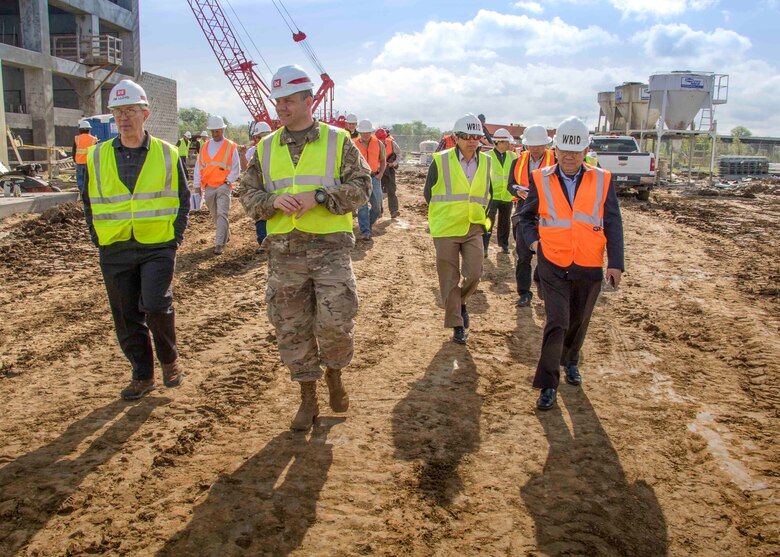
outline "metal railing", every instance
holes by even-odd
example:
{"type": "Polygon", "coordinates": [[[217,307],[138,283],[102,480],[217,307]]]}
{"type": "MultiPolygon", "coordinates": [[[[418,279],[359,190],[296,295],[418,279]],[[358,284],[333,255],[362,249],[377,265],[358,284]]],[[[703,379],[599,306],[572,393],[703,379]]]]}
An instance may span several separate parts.
{"type": "Polygon", "coordinates": [[[111,35],[91,35],[63,34],[61,35],[51,35],[51,52],[53,56],[89,65],[103,65],[122,66],[122,40],[111,35]]]}

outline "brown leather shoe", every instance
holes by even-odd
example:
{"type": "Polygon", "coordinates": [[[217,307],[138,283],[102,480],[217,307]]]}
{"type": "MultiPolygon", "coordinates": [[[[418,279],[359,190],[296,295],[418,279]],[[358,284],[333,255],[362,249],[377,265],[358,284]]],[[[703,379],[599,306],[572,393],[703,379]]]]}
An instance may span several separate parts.
{"type": "Polygon", "coordinates": [[[341,375],[341,370],[327,369],[325,375],[326,382],[329,392],[329,407],[335,412],[346,412],[349,407],[349,397],[343,385],[341,375]]]}
{"type": "Polygon", "coordinates": [[[139,399],[151,391],[155,389],[155,383],[153,377],[152,379],[140,380],[133,379],[128,386],[123,389],[120,394],[121,398],[125,400],[135,400],[139,399]]]}
{"type": "Polygon", "coordinates": [[[301,393],[301,404],[292,421],[291,429],[297,431],[307,431],[311,428],[319,413],[316,391],[316,381],[305,381],[300,383],[301,393]]]}
{"type": "Polygon", "coordinates": [[[163,377],[163,383],[165,387],[178,387],[183,381],[183,373],[179,367],[177,361],[167,364],[161,364],[163,377]]]}

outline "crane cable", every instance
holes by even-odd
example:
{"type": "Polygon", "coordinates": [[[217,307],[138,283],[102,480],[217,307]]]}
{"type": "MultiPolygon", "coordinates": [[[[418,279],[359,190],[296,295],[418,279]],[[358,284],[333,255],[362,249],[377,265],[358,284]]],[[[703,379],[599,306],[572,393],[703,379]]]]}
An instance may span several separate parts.
{"type": "MultiPolygon", "coordinates": [[[[292,34],[302,33],[284,4],[282,0],[272,0],[272,2],[288,28],[292,34]]],[[[297,41],[301,46],[304,51],[317,68],[321,75],[326,73],[322,64],[316,55],[316,54],[305,37],[302,41],[297,41]]]]}
{"type": "MultiPolygon", "coordinates": [[[[251,36],[248,32],[244,26],[242,22],[229,0],[223,0],[225,1],[249,40],[252,44],[258,57],[260,58],[267,69],[268,69],[269,75],[273,75],[273,71],[265,59],[260,52],[253,40],[251,36]]],[[[241,37],[237,35],[237,39],[239,40],[246,51],[249,51],[241,37]]]]}

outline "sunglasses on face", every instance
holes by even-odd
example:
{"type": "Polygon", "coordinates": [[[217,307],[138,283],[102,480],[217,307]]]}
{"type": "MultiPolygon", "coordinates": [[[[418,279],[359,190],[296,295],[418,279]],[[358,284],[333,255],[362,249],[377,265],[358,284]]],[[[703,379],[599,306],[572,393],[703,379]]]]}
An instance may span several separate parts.
{"type": "Polygon", "coordinates": [[[462,134],[458,136],[458,138],[463,140],[478,141],[480,140],[482,136],[481,135],[471,134],[462,134]]]}
{"type": "Polygon", "coordinates": [[[128,107],[130,108],[118,109],[112,109],[111,112],[115,119],[125,118],[129,118],[133,117],[143,110],[136,107],[128,107]]]}

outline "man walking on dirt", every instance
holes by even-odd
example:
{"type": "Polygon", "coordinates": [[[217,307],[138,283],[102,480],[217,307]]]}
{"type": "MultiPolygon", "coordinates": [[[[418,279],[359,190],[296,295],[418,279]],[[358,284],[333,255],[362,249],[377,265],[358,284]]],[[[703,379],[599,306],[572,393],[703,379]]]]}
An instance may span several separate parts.
{"type": "Polygon", "coordinates": [[[282,66],[273,76],[271,98],[276,99],[276,111],[283,126],[257,144],[256,154],[243,175],[240,194],[242,204],[251,219],[268,219],[265,244],[269,255],[266,300],[269,319],[276,329],[280,357],[291,372],[291,379],[300,383],[301,404],[292,421],[292,430],[305,431],[311,427],[319,412],[316,391],[317,380],[322,377],[324,366],[331,410],[342,413],[348,409],[349,399],[342,382],[341,371],[352,360],[354,318],[359,306],[350,253],[354,245],[352,212],[367,202],[371,191],[370,169],[345,131],[317,121],[312,116],[313,82],[299,66],[282,66]]]}
{"type": "Polygon", "coordinates": [[[624,267],[622,218],[609,171],[583,164],[589,146],[589,131],[583,121],[570,116],[557,127],[555,141],[558,164],[534,170],[528,196],[520,212],[520,223],[526,243],[538,257],[538,268],[546,314],[541,353],[533,383],[541,391],[536,408],[546,411],[555,405],[561,366],[565,367],[566,382],[574,386],[582,384],[578,361],[591,315],[599,294],[603,277],[603,263],[605,247],[608,261],[606,274],[607,282],[615,287],[619,285],[624,267]]]}
{"type": "Polygon", "coordinates": [[[146,94],[140,86],[129,80],[122,80],[110,92],[108,104],[119,130],[119,136],[89,149],[87,156],[87,194],[84,198],[85,216],[93,242],[99,249],[99,259],[120,346],[132,367],[132,381],[121,393],[121,398],[129,400],[138,399],[155,388],[153,344],[162,368],[163,383],[167,388],[181,385],[183,375],[178,362],[172,289],[177,248],[181,244],[188,220],[190,198],[185,172],[174,146],[150,135],[143,126],[150,113],[146,94]]]}
{"type": "Polygon", "coordinates": [[[476,290],[483,271],[483,235],[488,225],[486,211],[491,195],[491,158],[478,150],[479,142],[484,136],[481,122],[475,115],[468,114],[455,121],[456,147],[433,154],[433,160],[429,169],[424,189],[424,196],[428,206],[428,221],[436,252],[436,263],[442,301],[445,308],[444,326],[453,329],[453,343],[466,344],[469,318],[466,302],[476,290]]]}

